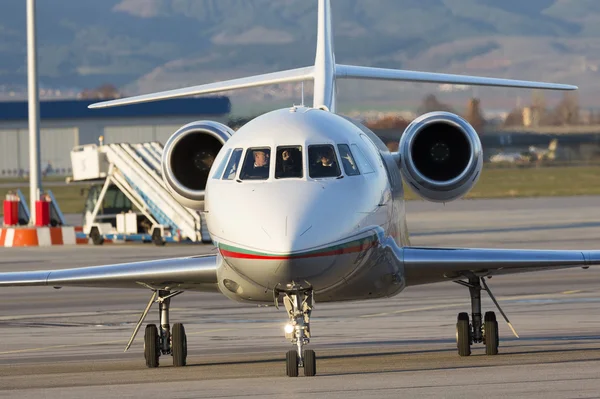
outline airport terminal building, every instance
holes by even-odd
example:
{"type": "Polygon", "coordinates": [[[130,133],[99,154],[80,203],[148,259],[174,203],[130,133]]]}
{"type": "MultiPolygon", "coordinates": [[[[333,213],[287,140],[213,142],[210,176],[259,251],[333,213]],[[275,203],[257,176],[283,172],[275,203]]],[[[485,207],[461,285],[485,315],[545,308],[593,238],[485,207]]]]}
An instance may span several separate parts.
{"type": "MultiPolygon", "coordinates": [[[[78,145],[97,143],[102,135],[105,144],[121,142],[135,143],[157,141],[164,143],[180,127],[195,120],[206,119],[227,123],[231,108],[231,104],[228,97],[205,97],[180,99],[101,109],[87,109],[89,105],[99,100],[57,100],[40,102],[40,121],[41,167],[43,172],[50,174],[67,175],[71,173],[70,151],[78,145]]],[[[21,102],[0,102],[0,178],[22,176],[28,174],[29,166],[29,149],[28,104],[26,100],[21,102]]]]}

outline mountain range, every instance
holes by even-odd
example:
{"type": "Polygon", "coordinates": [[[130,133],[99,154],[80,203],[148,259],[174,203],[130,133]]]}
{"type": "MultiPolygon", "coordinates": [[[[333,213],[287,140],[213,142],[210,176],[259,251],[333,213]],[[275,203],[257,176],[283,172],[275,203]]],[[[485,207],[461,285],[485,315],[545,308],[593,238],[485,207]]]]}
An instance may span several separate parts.
{"type": "MultiPolygon", "coordinates": [[[[37,0],[37,9],[40,84],[44,87],[80,90],[108,83],[114,84],[127,94],[136,94],[309,65],[314,61],[317,0],[37,0]]],[[[600,0],[332,0],[337,61],[343,63],[430,71],[564,82],[579,85],[581,98],[590,105],[600,105],[600,96],[596,95],[600,85],[600,0]]],[[[26,87],[26,39],[25,2],[21,0],[2,0],[0,12],[0,87],[5,90],[26,87]]],[[[339,88],[350,100],[407,101],[429,89],[419,85],[345,83],[339,88]]],[[[261,99],[297,96],[296,89],[260,90],[261,99]]],[[[507,97],[504,89],[478,89],[477,95],[507,97]]],[[[255,100],[258,94],[244,94],[255,100]]]]}

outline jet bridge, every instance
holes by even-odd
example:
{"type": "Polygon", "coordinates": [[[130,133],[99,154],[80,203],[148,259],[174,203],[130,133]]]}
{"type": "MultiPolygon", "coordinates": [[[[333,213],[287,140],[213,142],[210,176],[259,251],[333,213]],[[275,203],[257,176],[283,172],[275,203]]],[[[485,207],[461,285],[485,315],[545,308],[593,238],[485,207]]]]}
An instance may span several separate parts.
{"type": "Polygon", "coordinates": [[[114,241],[132,241],[153,242],[159,246],[167,242],[211,242],[202,211],[198,212],[182,206],[170,193],[163,181],[161,170],[162,144],[157,142],[135,144],[123,143],[100,145],[93,144],[75,147],[71,153],[73,177],[70,181],[93,183],[87,198],[83,219],[83,232],[97,245],[101,244],[107,239],[114,241]]]}

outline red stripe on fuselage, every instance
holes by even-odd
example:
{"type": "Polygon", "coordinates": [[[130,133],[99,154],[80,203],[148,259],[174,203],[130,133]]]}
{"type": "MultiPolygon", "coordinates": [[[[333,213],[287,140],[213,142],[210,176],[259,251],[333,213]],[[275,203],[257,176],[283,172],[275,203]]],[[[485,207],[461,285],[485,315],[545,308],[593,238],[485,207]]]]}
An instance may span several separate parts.
{"type": "Polygon", "coordinates": [[[222,256],[226,257],[242,259],[265,260],[279,260],[302,259],[348,254],[363,251],[375,246],[375,243],[371,243],[362,245],[316,253],[303,255],[272,255],[274,256],[263,255],[249,254],[220,249],[222,256]]]}

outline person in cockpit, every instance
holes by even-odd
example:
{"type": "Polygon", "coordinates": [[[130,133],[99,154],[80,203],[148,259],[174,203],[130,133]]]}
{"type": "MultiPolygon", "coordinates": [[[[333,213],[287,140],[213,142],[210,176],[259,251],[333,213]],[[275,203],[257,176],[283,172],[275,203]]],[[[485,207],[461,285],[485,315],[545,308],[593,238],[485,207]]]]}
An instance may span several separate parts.
{"type": "Polygon", "coordinates": [[[254,156],[254,162],[251,174],[253,178],[268,178],[269,174],[269,155],[264,151],[259,150],[255,150],[253,154],[254,156]]]}
{"type": "Polygon", "coordinates": [[[318,177],[336,177],[339,173],[338,168],[335,161],[334,162],[334,157],[331,151],[326,151],[321,153],[320,157],[318,159],[317,165],[317,169],[318,177]]]}
{"type": "Polygon", "coordinates": [[[290,150],[286,150],[282,152],[281,173],[283,177],[296,177],[299,173],[301,176],[301,171],[295,163],[290,150]]]}

